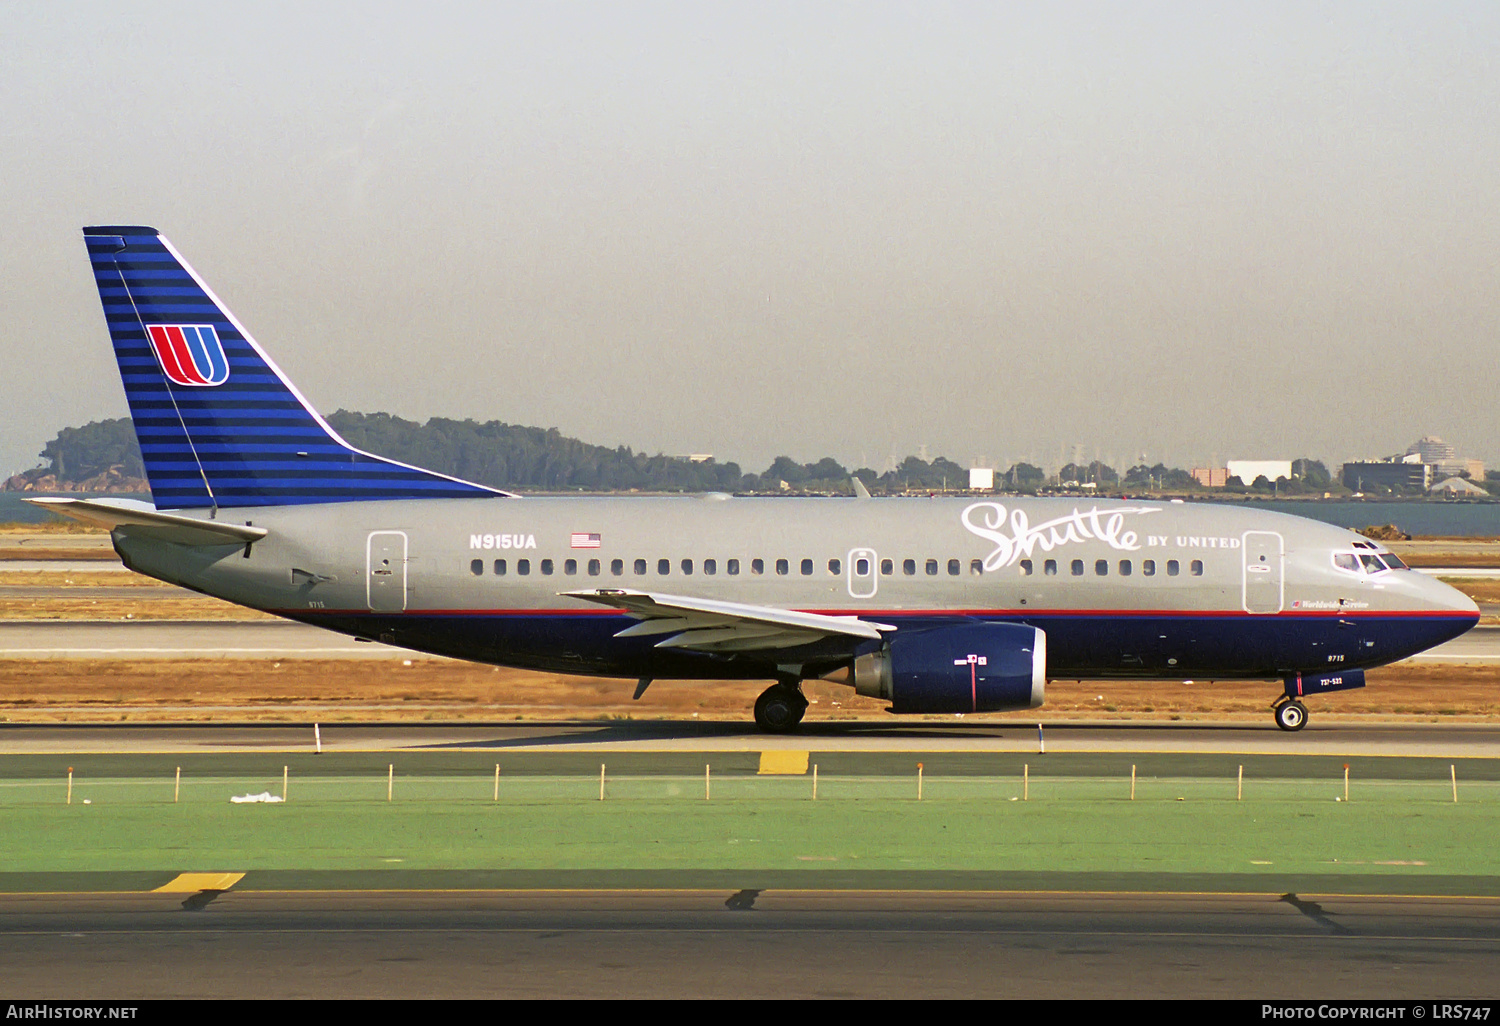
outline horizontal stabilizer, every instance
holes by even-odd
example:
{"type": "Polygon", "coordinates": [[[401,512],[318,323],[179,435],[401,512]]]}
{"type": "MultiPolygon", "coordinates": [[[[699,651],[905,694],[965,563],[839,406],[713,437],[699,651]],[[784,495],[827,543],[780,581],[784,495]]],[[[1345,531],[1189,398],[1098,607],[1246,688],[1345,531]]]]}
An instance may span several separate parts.
{"type": "Polygon", "coordinates": [[[165,541],[188,546],[244,545],[265,537],[269,532],[264,528],[159,512],[146,504],[127,500],[111,501],[56,497],[37,497],[23,500],[30,504],[80,521],[109,529],[124,528],[165,541]]]}
{"type": "Polygon", "coordinates": [[[831,636],[875,640],[894,627],[849,616],[833,616],[763,606],[620,589],[588,589],[560,594],[618,608],[642,622],[618,632],[617,637],[667,635],[654,647],[721,652],[792,648],[831,636]]]}

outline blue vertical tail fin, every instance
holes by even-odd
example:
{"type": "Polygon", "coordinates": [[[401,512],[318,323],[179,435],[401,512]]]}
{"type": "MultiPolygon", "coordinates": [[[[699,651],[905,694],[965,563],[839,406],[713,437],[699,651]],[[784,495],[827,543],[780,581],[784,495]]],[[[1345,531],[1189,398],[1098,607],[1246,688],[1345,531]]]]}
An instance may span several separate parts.
{"type": "Polygon", "coordinates": [[[506,493],[365,453],[347,444],[310,405],[177,252],[154,228],[135,226],[86,227],[83,231],[154,500],[158,508],[250,507],[367,500],[498,496],[506,493]]]}

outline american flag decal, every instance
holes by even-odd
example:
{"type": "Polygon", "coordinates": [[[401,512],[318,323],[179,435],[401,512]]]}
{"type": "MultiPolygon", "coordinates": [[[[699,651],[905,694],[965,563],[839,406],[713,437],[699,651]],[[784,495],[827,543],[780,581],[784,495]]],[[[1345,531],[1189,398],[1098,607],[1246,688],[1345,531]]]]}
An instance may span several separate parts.
{"type": "Polygon", "coordinates": [[[571,547],[575,549],[595,549],[601,547],[601,535],[597,533],[571,533],[571,547]]]}
{"type": "Polygon", "coordinates": [[[229,378],[229,365],[222,345],[213,325],[148,325],[147,330],[152,348],[165,375],[172,383],[187,386],[216,386],[224,383],[229,378]]]}

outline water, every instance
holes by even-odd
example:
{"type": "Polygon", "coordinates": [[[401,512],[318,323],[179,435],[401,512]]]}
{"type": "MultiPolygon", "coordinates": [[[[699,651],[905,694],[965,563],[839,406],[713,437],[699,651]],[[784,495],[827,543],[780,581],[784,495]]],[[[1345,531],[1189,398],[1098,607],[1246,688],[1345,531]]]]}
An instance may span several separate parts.
{"type": "Polygon", "coordinates": [[[1256,503],[1257,507],[1303,517],[1357,530],[1374,525],[1394,524],[1412,536],[1500,537],[1500,501],[1411,500],[1396,501],[1329,500],[1325,501],[1280,501],[1256,503]]]}
{"type": "MultiPolygon", "coordinates": [[[[75,523],[76,522],[30,505],[23,501],[22,493],[0,492],[0,524],[20,523],[29,524],[75,523]]],[[[78,498],[106,497],[83,493],[56,493],[57,494],[78,498]]],[[[115,498],[147,499],[147,496],[137,494],[126,496],[108,496],[115,498]]],[[[27,497],[42,497],[55,493],[23,493],[27,497]]]]}
{"type": "MultiPolygon", "coordinates": [[[[1413,500],[1409,501],[1361,501],[1357,500],[1293,501],[1256,501],[1255,506],[1355,529],[1374,525],[1395,524],[1407,533],[1420,536],[1500,537],[1500,501],[1413,500]]],[[[19,493],[0,493],[0,523],[46,523],[57,521],[56,516],[26,504],[19,493]]],[[[144,500],[146,495],[113,496],[144,500]]],[[[95,497],[82,493],[64,493],[73,497],[95,497]]]]}

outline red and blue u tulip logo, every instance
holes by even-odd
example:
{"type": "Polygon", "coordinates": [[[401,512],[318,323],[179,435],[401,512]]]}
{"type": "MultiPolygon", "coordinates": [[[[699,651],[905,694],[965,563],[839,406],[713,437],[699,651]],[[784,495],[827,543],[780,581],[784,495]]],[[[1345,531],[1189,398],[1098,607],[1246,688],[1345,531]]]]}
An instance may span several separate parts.
{"type": "Polygon", "coordinates": [[[172,383],[185,386],[217,386],[227,381],[229,374],[228,359],[213,325],[148,325],[147,330],[150,342],[163,372],[172,383]]]}

